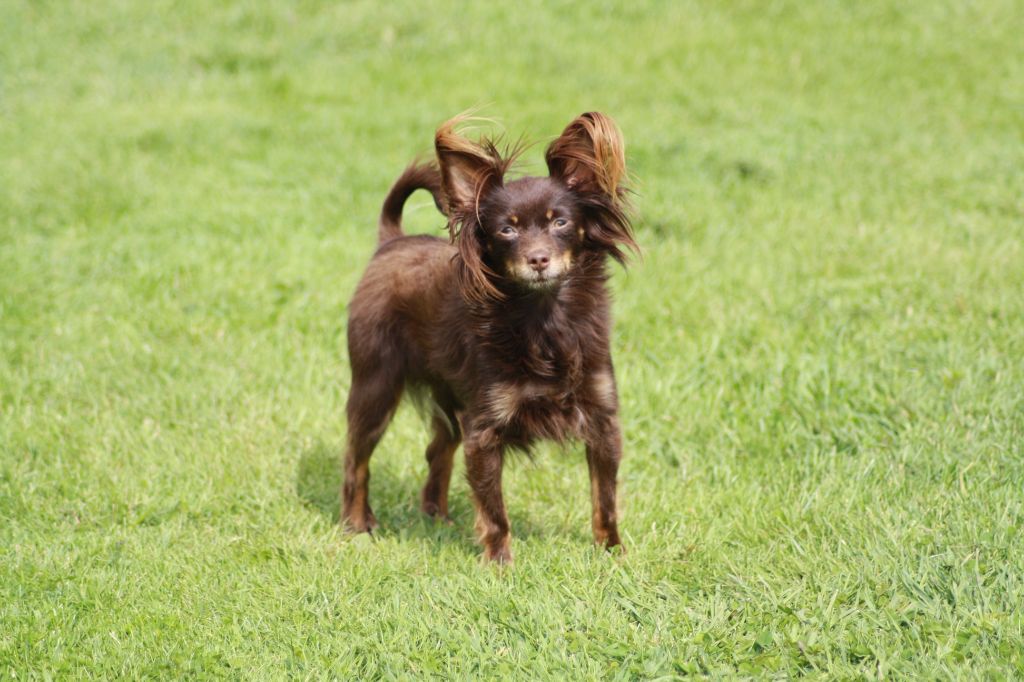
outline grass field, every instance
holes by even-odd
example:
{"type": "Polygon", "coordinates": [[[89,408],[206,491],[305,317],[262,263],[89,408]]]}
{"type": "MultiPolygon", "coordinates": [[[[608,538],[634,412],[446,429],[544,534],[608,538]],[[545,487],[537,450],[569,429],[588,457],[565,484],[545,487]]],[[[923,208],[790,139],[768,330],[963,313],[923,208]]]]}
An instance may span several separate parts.
{"type": "MultiPolygon", "coordinates": [[[[0,2],[0,678],[307,677],[661,678],[688,675],[973,678],[1024,677],[1024,50],[1024,11],[1019,2],[671,2],[375,3],[34,2],[0,2]],[[582,110],[598,109],[615,116],[626,136],[644,257],[615,275],[616,352],[626,443],[620,490],[627,556],[608,556],[590,546],[588,477],[580,448],[548,449],[510,464],[506,477],[517,564],[504,572],[480,565],[461,462],[453,486],[453,527],[435,527],[416,511],[428,430],[413,410],[405,407],[376,453],[371,491],[383,527],[375,539],[345,536],[336,526],[348,372],[344,344],[345,305],[374,247],[376,215],[388,185],[411,157],[428,154],[436,124],[478,103],[508,128],[538,141],[523,170],[540,173],[542,146],[582,110]]],[[[442,223],[428,198],[417,196],[406,213],[409,231],[441,233],[442,223]]]]}

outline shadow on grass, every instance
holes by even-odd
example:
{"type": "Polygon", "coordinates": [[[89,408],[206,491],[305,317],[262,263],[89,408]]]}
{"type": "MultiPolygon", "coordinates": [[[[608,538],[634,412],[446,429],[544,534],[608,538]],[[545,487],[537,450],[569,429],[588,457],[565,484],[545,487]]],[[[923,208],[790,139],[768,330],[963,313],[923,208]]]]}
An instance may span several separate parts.
{"type": "MultiPolygon", "coordinates": [[[[478,551],[472,537],[472,515],[455,503],[452,509],[453,524],[448,525],[425,516],[418,508],[419,483],[407,476],[401,477],[382,459],[375,458],[371,465],[370,497],[374,511],[380,525],[373,533],[376,538],[414,539],[431,545],[436,549],[446,546],[456,546],[471,555],[478,551]]],[[[341,447],[318,443],[300,456],[298,467],[296,487],[298,496],[307,506],[323,515],[331,524],[340,522],[340,491],[342,480],[341,447]]]]}
{"type": "MultiPolygon", "coordinates": [[[[479,553],[480,549],[475,540],[473,527],[474,513],[467,491],[454,485],[449,501],[452,524],[445,524],[426,516],[419,510],[419,492],[426,475],[426,465],[424,461],[423,480],[415,480],[410,476],[397,471],[383,458],[375,458],[371,464],[370,494],[372,507],[380,525],[374,532],[375,537],[425,540],[438,545],[456,545],[473,554],[479,553]]],[[[342,480],[341,447],[319,442],[301,454],[298,465],[295,491],[305,505],[321,514],[332,524],[340,523],[340,491],[342,480]]],[[[514,538],[542,538],[550,536],[549,532],[513,510],[509,514],[514,538]]]]}

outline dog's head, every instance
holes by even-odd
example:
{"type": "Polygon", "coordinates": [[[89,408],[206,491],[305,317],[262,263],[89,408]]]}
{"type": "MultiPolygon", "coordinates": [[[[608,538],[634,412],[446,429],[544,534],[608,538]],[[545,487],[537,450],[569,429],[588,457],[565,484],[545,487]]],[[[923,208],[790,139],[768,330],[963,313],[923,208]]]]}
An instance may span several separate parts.
{"type": "Polygon", "coordinates": [[[523,290],[554,290],[571,274],[585,253],[599,252],[624,262],[624,249],[636,249],[624,200],[625,163],[622,136],[611,119],[595,111],[577,116],[545,152],[550,177],[525,177],[505,183],[505,175],[519,151],[501,152],[492,140],[471,141],[454,130],[463,118],[452,119],[438,129],[435,141],[442,177],[442,190],[452,238],[459,251],[460,274],[465,292],[476,298],[500,296],[499,286],[508,285],[523,290]]]}

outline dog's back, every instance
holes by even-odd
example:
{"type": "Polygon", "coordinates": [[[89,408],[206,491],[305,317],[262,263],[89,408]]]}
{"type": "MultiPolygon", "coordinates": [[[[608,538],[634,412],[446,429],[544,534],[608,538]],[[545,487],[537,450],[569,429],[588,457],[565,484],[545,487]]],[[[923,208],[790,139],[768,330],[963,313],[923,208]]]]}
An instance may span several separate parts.
{"type": "Polygon", "coordinates": [[[350,360],[354,373],[379,365],[385,357],[407,377],[423,371],[430,339],[431,322],[435,322],[445,294],[455,289],[452,261],[457,251],[447,241],[426,235],[405,236],[400,226],[403,204],[415,190],[424,189],[431,192],[440,211],[442,205],[440,195],[440,174],[436,166],[414,164],[407,168],[394,184],[384,202],[379,223],[379,246],[357,287],[349,307],[348,340],[350,360]]]}
{"type": "Polygon", "coordinates": [[[354,371],[379,364],[384,357],[401,369],[404,375],[421,373],[426,367],[433,323],[437,318],[446,292],[453,292],[455,284],[452,260],[456,249],[444,241],[430,236],[418,235],[397,237],[383,244],[376,253],[357,287],[349,308],[348,337],[349,355],[354,371]]]}

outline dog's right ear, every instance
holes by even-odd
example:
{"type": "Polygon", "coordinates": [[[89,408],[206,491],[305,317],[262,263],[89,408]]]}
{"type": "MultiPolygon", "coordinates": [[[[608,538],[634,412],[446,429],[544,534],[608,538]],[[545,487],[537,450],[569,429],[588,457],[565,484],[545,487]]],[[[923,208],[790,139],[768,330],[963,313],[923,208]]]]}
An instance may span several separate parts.
{"type": "Polygon", "coordinates": [[[491,281],[493,274],[485,262],[482,229],[480,222],[480,202],[487,193],[503,184],[504,175],[516,157],[516,149],[503,155],[492,140],[485,138],[476,143],[456,132],[457,125],[473,119],[467,115],[460,115],[441,125],[436,132],[435,144],[439,165],[441,170],[443,209],[447,216],[451,242],[456,246],[459,255],[458,274],[463,293],[471,300],[479,301],[500,296],[491,281]]]}
{"type": "Polygon", "coordinates": [[[486,298],[498,296],[498,291],[490,281],[492,274],[483,259],[483,243],[480,222],[480,201],[489,191],[502,186],[507,171],[515,159],[517,152],[513,150],[503,156],[493,140],[482,138],[476,143],[455,131],[458,125],[473,119],[464,114],[442,124],[434,138],[434,145],[437,151],[437,162],[441,170],[441,197],[444,202],[444,212],[449,220],[449,230],[452,242],[459,251],[459,278],[464,294],[474,300],[480,301],[486,298]]]}
{"type": "Polygon", "coordinates": [[[458,230],[471,222],[479,222],[479,206],[481,198],[488,192],[502,184],[504,175],[511,162],[504,159],[493,142],[484,138],[477,143],[464,137],[455,130],[458,125],[471,119],[466,115],[460,115],[439,126],[435,136],[435,146],[442,177],[442,193],[454,240],[458,230]]]}

